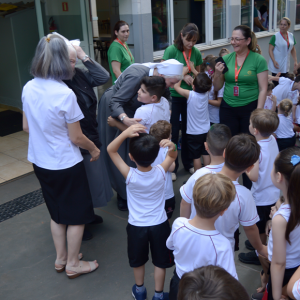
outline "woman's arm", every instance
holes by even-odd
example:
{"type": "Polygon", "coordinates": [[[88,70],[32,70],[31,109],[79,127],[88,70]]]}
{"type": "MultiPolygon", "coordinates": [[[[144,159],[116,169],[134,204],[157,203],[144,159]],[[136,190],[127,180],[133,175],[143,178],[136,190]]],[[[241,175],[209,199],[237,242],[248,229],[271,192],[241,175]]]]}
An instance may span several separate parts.
{"type": "Polygon", "coordinates": [[[113,72],[117,79],[121,74],[121,63],[117,61],[112,61],[111,64],[113,72]]]}
{"type": "Polygon", "coordinates": [[[23,112],[23,131],[27,132],[28,134],[29,132],[29,128],[27,119],[24,110],[23,112]]]}
{"type": "Polygon", "coordinates": [[[297,62],[297,58],[296,49],[294,45],[293,48],[291,51],[291,56],[293,57],[294,63],[294,70],[297,69],[298,63],[297,62]]]}
{"type": "Polygon", "coordinates": [[[216,100],[209,100],[209,104],[217,107],[220,107],[221,103],[223,98],[222,97],[218,97],[218,99],[216,100]]]}
{"type": "Polygon", "coordinates": [[[274,50],[274,46],[271,44],[269,44],[269,55],[271,59],[273,62],[275,68],[279,69],[279,65],[278,62],[275,61],[273,50],[274,50]]]}
{"type": "Polygon", "coordinates": [[[223,86],[225,81],[224,75],[222,73],[224,69],[224,67],[223,63],[219,62],[218,62],[215,67],[214,79],[213,81],[214,89],[215,91],[219,91],[223,86]]]}
{"type": "Polygon", "coordinates": [[[272,228],[273,246],[273,250],[271,266],[271,274],[272,284],[273,300],[279,300],[282,294],[282,286],[286,263],[286,243],[285,234],[287,223],[285,219],[280,215],[276,215],[272,220],[272,228]]]}
{"type": "Polygon", "coordinates": [[[259,88],[258,103],[257,108],[264,108],[265,100],[266,100],[268,81],[268,71],[264,71],[258,74],[257,75],[258,82],[259,88]]]}

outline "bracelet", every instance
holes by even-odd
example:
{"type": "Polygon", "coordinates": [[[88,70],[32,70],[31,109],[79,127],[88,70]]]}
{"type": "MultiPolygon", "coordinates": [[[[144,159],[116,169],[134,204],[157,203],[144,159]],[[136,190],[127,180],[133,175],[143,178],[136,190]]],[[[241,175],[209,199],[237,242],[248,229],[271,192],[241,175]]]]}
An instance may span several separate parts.
{"type": "Polygon", "coordinates": [[[177,152],[177,144],[174,143],[175,147],[174,153],[176,150],[177,152]]]}

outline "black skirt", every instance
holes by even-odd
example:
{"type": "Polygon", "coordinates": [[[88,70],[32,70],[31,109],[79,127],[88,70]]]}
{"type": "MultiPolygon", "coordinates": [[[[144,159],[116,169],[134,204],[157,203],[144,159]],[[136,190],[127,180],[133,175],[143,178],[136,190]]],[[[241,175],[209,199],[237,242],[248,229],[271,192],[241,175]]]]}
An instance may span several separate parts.
{"type": "Polygon", "coordinates": [[[80,162],[72,167],[60,170],[50,170],[41,168],[33,164],[34,171],[40,183],[45,201],[52,220],[58,224],[75,225],[81,225],[90,223],[95,220],[92,201],[85,169],[83,162],[80,162]]]}

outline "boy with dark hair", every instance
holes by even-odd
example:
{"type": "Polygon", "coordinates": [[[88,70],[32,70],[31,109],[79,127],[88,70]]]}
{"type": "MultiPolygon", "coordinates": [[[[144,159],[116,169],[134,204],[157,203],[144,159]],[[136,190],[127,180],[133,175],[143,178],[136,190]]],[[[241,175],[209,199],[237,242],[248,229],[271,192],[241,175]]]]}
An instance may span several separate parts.
{"type": "Polygon", "coordinates": [[[176,267],[173,277],[170,284],[170,300],[177,300],[178,286],[182,275],[199,267],[209,265],[215,265],[225,268],[232,276],[237,277],[232,249],[229,241],[217,231],[214,224],[217,219],[222,216],[235,197],[235,188],[231,180],[226,176],[219,174],[207,174],[197,180],[193,190],[193,195],[196,211],[196,215],[191,219],[184,218],[180,217],[175,220],[172,226],[172,232],[167,241],[167,247],[173,251],[176,267]]]}
{"type": "MultiPolygon", "coordinates": [[[[255,138],[260,147],[260,151],[259,158],[250,172],[247,173],[249,179],[253,182],[251,190],[260,220],[255,224],[257,225],[262,243],[266,246],[267,238],[265,232],[266,222],[271,219],[269,216],[271,208],[280,196],[280,190],[273,185],[270,174],[272,170],[275,159],[279,152],[276,140],[272,134],[277,128],[279,124],[279,119],[276,113],[273,111],[262,109],[256,109],[251,113],[250,120],[249,131],[255,138]]],[[[242,262],[247,263],[260,264],[257,256],[254,251],[247,253],[240,253],[239,258],[242,262]]],[[[254,250],[250,243],[246,241],[246,247],[250,250],[254,250]]]]}
{"type": "Polygon", "coordinates": [[[127,227],[128,243],[128,252],[129,262],[134,271],[135,283],[132,289],[132,294],[135,300],[145,300],[147,297],[147,292],[144,286],[144,281],[145,265],[148,260],[149,248],[150,243],[152,259],[154,266],[155,294],[151,300],[168,299],[168,293],[163,293],[166,269],[174,265],[172,252],[166,246],[166,241],[170,233],[170,228],[164,208],[165,203],[164,196],[166,173],[177,157],[177,151],[175,145],[169,145],[169,151],[167,157],[161,164],[154,167],[151,166],[155,159],[159,151],[159,142],[152,136],[140,132],[145,131],[145,126],[138,124],[132,126],[127,129],[108,145],[107,150],[112,160],[126,180],[126,185],[129,213],[129,218],[127,227]],[[129,148],[129,156],[132,161],[136,163],[137,168],[131,168],[125,163],[118,153],[118,149],[126,138],[131,138],[129,148]]]}
{"type": "MultiPolygon", "coordinates": [[[[160,144],[162,140],[164,140],[160,146],[159,152],[155,160],[151,165],[154,166],[161,164],[165,159],[168,153],[169,147],[170,145],[173,146],[173,144],[171,141],[171,130],[172,126],[169,122],[161,120],[157,122],[151,126],[149,134],[155,137],[160,144]]],[[[165,209],[169,222],[173,214],[175,207],[175,196],[173,188],[172,177],[171,173],[175,170],[175,161],[170,167],[166,173],[165,194],[165,209]]]]}
{"type": "Polygon", "coordinates": [[[221,124],[213,124],[208,132],[207,137],[205,144],[205,147],[210,156],[211,163],[208,165],[196,171],[189,179],[180,189],[180,192],[182,197],[180,211],[180,216],[188,218],[196,215],[195,207],[193,201],[193,189],[196,181],[202,176],[209,173],[217,173],[221,171],[224,165],[224,159],[223,154],[226,147],[231,137],[231,132],[228,126],[221,124]]]}
{"type": "Polygon", "coordinates": [[[204,165],[208,165],[210,160],[208,154],[205,149],[204,143],[206,140],[207,133],[210,127],[210,123],[208,107],[209,94],[207,93],[210,91],[212,84],[212,80],[208,77],[206,73],[198,73],[193,82],[193,90],[191,91],[184,89],[180,87],[181,81],[173,86],[175,91],[182,96],[187,99],[187,139],[189,151],[193,159],[194,171],[199,170],[202,166],[201,159],[201,155],[203,155],[203,159],[204,165]]]}

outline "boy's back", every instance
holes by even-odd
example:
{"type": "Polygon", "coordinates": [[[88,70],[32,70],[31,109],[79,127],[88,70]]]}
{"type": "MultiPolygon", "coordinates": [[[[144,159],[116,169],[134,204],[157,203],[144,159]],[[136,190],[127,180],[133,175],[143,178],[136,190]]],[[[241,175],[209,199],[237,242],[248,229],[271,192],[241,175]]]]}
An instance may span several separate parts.
{"type": "Polygon", "coordinates": [[[273,90],[272,94],[276,96],[277,98],[277,105],[279,105],[279,104],[283,99],[288,98],[292,100],[293,104],[297,104],[299,92],[296,90],[292,91],[292,86],[293,88],[294,81],[291,80],[287,78],[281,77],[279,79],[279,83],[273,90]]]}
{"type": "Polygon", "coordinates": [[[160,102],[156,103],[146,104],[137,109],[134,115],[134,118],[139,118],[143,120],[139,123],[143,125],[147,128],[147,133],[149,133],[150,129],[150,127],[158,121],[161,120],[170,121],[170,105],[167,99],[163,97],[161,97],[160,102]]]}
{"type": "Polygon", "coordinates": [[[252,184],[251,191],[256,204],[256,206],[261,206],[270,205],[274,204],[280,195],[280,190],[273,185],[270,174],[272,170],[275,159],[279,152],[277,143],[273,135],[270,135],[269,138],[258,141],[261,149],[259,159],[259,173],[258,180],[252,184]]]}
{"type": "Polygon", "coordinates": [[[180,279],[184,273],[188,272],[200,267],[210,265],[214,265],[222,267],[234,277],[237,278],[236,270],[234,262],[232,249],[229,241],[216,230],[203,230],[195,227],[190,224],[188,219],[180,217],[176,219],[173,224],[171,234],[167,241],[167,246],[170,250],[174,250],[173,254],[174,254],[176,266],[176,273],[180,279]]]}
{"type": "Polygon", "coordinates": [[[148,172],[142,172],[135,168],[130,168],[126,181],[127,198],[129,211],[129,218],[128,222],[132,225],[137,226],[152,226],[160,224],[167,220],[166,213],[164,209],[165,201],[164,194],[166,175],[165,170],[159,165],[157,165],[148,172]]]}

